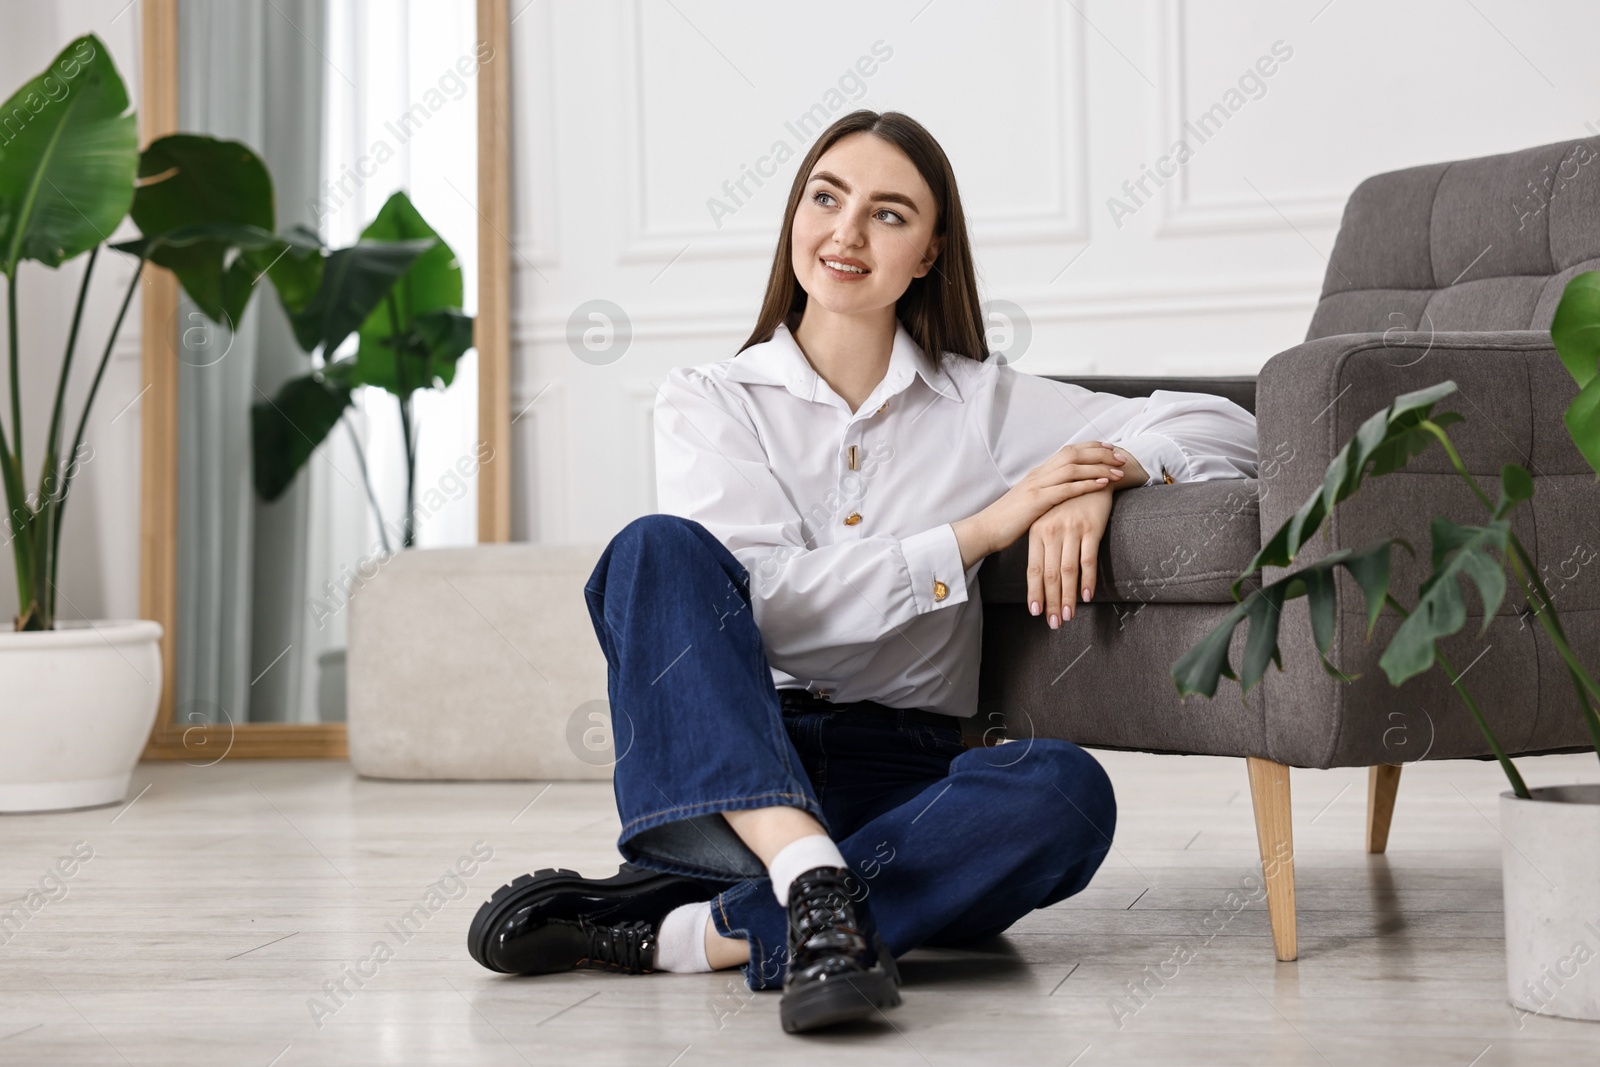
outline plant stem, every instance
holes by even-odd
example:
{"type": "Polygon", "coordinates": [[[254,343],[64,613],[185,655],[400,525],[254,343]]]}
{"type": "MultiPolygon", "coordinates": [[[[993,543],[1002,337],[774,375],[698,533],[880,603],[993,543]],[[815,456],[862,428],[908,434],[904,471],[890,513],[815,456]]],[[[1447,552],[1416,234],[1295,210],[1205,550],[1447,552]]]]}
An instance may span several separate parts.
{"type": "Polygon", "coordinates": [[[382,513],[371,482],[360,441],[351,422],[342,415],[341,420],[345,425],[354,447],[358,464],[370,505],[380,532],[381,542],[386,555],[391,554],[392,550],[389,541],[382,513]]]}
{"type": "Polygon", "coordinates": [[[12,429],[15,445],[13,454],[15,465],[19,471],[25,469],[23,432],[21,411],[17,300],[17,274],[15,266],[8,278],[8,310],[9,376],[12,412],[12,429]]]}
{"type": "Polygon", "coordinates": [[[1553,644],[1564,659],[1579,702],[1580,712],[1589,733],[1598,758],[1600,758],[1600,716],[1591,704],[1586,689],[1592,690],[1600,697],[1600,686],[1588,674],[1567,641],[1550,595],[1520,540],[1512,534],[1511,541],[1513,550],[1510,559],[1518,578],[1523,583],[1525,595],[1532,606],[1535,593],[1542,603],[1534,612],[1553,644]]]}
{"type": "Polygon", "coordinates": [[[1419,427],[1434,435],[1442,444],[1455,470],[1464,479],[1475,494],[1489,511],[1493,513],[1495,505],[1479,486],[1477,482],[1467,470],[1444,429],[1430,420],[1424,420],[1419,427]]]}
{"type": "Polygon", "coordinates": [[[42,603],[46,629],[53,626],[55,603],[56,549],[59,541],[55,531],[59,529],[61,482],[60,436],[62,414],[83,313],[95,266],[102,246],[96,245],[91,251],[81,283],[65,349],[45,445],[45,456],[40,475],[39,507],[44,519],[38,543],[41,549],[35,555],[36,589],[42,603]]]}
{"type": "MultiPolygon", "coordinates": [[[[1489,743],[1496,758],[1500,763],[1517,796],[1526,799],[1530,798],[1526,785],[1512,762],[1446,656],[1436,643],[1434,650],[1441,667],[1453,686],[1466,704],[1478,727],[1489,743]]],[[[1404,619],[1411,614],[1390,594],[1385,594],[1386,602],[1404,619]]]]}
{"type": "Polygon", "coordinates": [[[391,345],[395,362],[396,384],[400,409],[406,468],[406,495],[403,524],[403,547],[413,547],[415,534],[414,525],[415,453],[412,433],[412,416],[409,393],[406,386],[402,327],[397,303],[392,289],[385,297],[391,326],[391,345]]]}
{"type": "Polygon", "coordinates": [[[85,433],[88,418],[109,362],[115,342],[139,284],[145,259],[141,256],[137,262],[123,300],[108,336],[79,420],[68,462],[64,472],[53,534],[49,580],[54,586],[59,560],[59,540],[62,518],[68,494],[76,469],[75,461],[85,433]]]}

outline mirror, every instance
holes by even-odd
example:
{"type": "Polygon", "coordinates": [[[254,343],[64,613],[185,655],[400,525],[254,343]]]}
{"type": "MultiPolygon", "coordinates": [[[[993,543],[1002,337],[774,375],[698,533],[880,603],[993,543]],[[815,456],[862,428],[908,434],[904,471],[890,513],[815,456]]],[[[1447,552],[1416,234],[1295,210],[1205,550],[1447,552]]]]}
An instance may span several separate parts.
{"type": "MultiPolygon", "coordinates": [[[[147,616],[164,622],[164,708],[149,754],[201,760],[232,754],[333,755],[343,750],[344,656],[352,598],[402,546],[437,547],[500,539],[507,461],[498,424],[503,421],[504,300],[480,301],[487,267],[489,289],[500,292],[505,205],[496,201],[507,157],[499,148],[479,159],[486,118],[504,117],[504,10],[487,0],[146,0],[144,141],[173,129],[242,141],[261,157],[273,179],[278,230],[304,226],[331,249],[389,236],[388,220],[421,218],[449,248],[429,277],[444,304],[476,317],[475,345],[445,370],[445,382],[416,391],[404,409],[396,393],[373,385],[354,389],[350,406],[281,493],[269,498],[255,482],[253,418],[286,408],[284,385],[371,342],[355,335],[327,356],[304,352],[273,287],[265,281],[232,329],[210,324],[161,272],[152,274],[145,307],[146,420],[143,586],[147,616]]],[[[428,300],[407,288],[411,311],[428,300]]]]}

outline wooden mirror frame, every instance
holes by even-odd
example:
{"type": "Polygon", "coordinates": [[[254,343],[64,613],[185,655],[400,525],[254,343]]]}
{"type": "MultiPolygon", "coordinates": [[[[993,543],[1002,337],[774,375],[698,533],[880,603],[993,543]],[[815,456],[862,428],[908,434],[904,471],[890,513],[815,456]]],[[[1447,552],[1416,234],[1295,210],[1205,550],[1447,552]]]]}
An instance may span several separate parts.
{"type": "MultiPolygon", "coordinates": [[[[178,361],[165,331],[175,316],[180,289],[173,274],[147,264],[142,307],[142,426],[140,556],[140,616],[162,623],[162,692],[158,715],[143,757],[157,759],[346,757],[347,737],[345,723],[237,723],[184,725],[174,722],[174,700],[178,509],[178,361]]],[[[495,60],[481,69],[478,84],[478,306],[474,335],[479,377],[479,439],[493,449],[478,471],[478,535],[480,543],[510,540],[510,178],[509,18],[507,0],[476,0],[478,39],[490,45],[495,60]]],[[[141,7],[141,96],[138,113],[143,144],[178,129],[178,0],[143,0],[141,7]]]]}

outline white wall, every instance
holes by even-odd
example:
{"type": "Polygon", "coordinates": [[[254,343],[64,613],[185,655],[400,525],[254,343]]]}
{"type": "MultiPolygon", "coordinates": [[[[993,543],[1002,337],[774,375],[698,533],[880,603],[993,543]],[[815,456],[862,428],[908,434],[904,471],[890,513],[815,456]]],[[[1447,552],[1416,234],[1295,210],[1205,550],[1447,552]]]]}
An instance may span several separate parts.
{"type": "Polygon", "coordinates": [[[1039,373],[1247,373],[1304,337],[1347,192],[1369,173],[1586,136],[1585,121],[1600,125],[1600,77],[1590,47],[1600,36],[1600,5],[1552,0],[1190,0],[1118,0],[753,4],[727,0],[539,2],[514,23],[517,308],[515,337],[516,535],[536,540],[604,540],[634,516],[653,510],[649,415],[654,390],[669,368],[730,357],[752,327],[789,183],[806,146],[784,124],[817,103],[876,41],[893,53],[833,115],[858,107],[906,111],[931,129],[952,159],[973,226],[983,297],[1021,305],[1033,332],[1019,367],[1039,373]],[[1180,138],[1182,125],[1218,102],[1277,40],[1291,53],[1225,123],[1171,180],[1119,226],[1106,204],[1180,138]],[[578,360],[565,341],[568,315],[596,297],[624,308],[633,339],[622,359],[600,367],[578,360]],[[782,139],[795,156],[719,226],[705,204],[782,139]]]}
{"type": "MultiPolygon", "coordinates": [[[[516,536],[547,541],[602,540],[653,505],[649,416],[654,389],[669,368],[729,357],[752,324],[789,180],[807,144],[784,125],[818,103],[878,40],[893,52],[834,115],[856,106],[907,111],[938,135],[955,166],[974,229],[984,296],[1022,306],[1034,334],[1019,366],[1040,373],[1246,373],[1303,336],[1347,191],[1371,172],[1579,137],[1600,124],[1600,73],[1588,51],[1600,34],[1600,6],[1553,0],[1332,0],[1119,0],[753,4],[719,0],[507,0],[513,11],[514,148],[516,536]],[[1213,105],[1279,39],[1294,51],[1171,181],[1118,228],[1106,201],[1166,151],[1184,122],[1213,105]],[[592,298],[624,307],[633,337],[623,358],[602,367],[579,361],[565,341],[568,316],[592,298]],[[705,204],[782,139],[795,156],[717,227],[705,204]]],[[[63,614],[132,615],[137,607],[139,380],[136,321],[130,321],[99,401],[91,439],[97,451],[75,490],[64,537],[63,614]]],[[[9,92],[80,31],[101,33],[135,94],[138,7],[123,0],[0,1],[0,92],[9,92]]],[[[77,266],[52,273],[24,266],[24,385],[31,457],[38,457],[54,358],[69,320],[77,266]]],[[[109,284],[92,305],[86,335],[103,338],[114,294],[109,284]]],[[[0,567],[0,612],[13,610],[10,560],[0,567]]]]}

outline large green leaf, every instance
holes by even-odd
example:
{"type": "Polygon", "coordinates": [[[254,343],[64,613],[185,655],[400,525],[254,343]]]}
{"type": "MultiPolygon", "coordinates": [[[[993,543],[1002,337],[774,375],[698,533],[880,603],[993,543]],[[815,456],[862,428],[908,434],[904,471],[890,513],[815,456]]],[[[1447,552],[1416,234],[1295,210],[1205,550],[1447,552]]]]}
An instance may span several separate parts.
{"type": "MultiPolygon", "coordinates": [[[[191,134],[175,134],[155,140],[139,155],[139,184],[130,213],[144,235],[150,237],[204,225],[248,228],[248,232],[270,235],[275,228],[274,194],[270,177],[260,158],[244,144],[191,134]]],[[[199,310],[215,322],[236,325],[263,270],[237,254],[234,245],[222,238],[154,244],[149,251],[150,260],[173,271],[199,310]]]]}
{"type": "Polygon", "coordinates": [[[1209,633],[1171,666],[1171,675],[1181,696],[1196,693],[1213,698],[1221,676],[1240,681],[1243,693],[1262,681],[1268,662],[1283,666],[1277,638],[1283,603],[1301,596],[1307,597],[1314,640],[1324,671],[1345,680],[1350,679],[1327,659],[1336,634],[1337,606],[1336,570],[1342,567],[1354,578],[1366,601],[1368,638],[1387,598],[1391,572],[1391,551],[1396,544],[1412,552],[1411,546],[1400,538],[1386,538],[1359,549],[1335,550],[1312,564],[1249,593],[1209,633]],[[1240,673],[1236,675],[1229,660],[1229,648],[1235,630],[1242,622],[1250,623],[1240,673]]]}
{"type": "Polygon", "coordinates": [[[351,387],[331,376],[314,373],[285,382],[274,398],[253,404],[251,412],[254,461],[253,467],[254,485],[261,497],[270,502],[282,495],[314,452],[336,425],[351,401],[351,387]]]}
{"type": "Polygon", "coordinates": [[[1564,421],[1572,439],[1593,470],[1600,475],[1600,272],[1590,271],[1575,276],[1566,286],[1551,325],[1552,339],[1565,366],[1580,388],[1580,393],[1566,411],[1564,421]]]}
{"type": "Polygon", "coordinates": [[[20,261],[33,260],[54,267],[105,241],[129,211],[138,156],[136,127],[126,90],[103,42],[92,34],[69,43],[45,71],[22,86],[0,108],[0,272],[13,277],[20,261]]]}
{"type": "Polygon", "coordinates": [[[1420,587],[1417,604],[1397,630],[1378,663],[1395,686],[1431,668],[1436,660],[1436,641],[1460,631],[1466,620],[1466,605],[1459,578],[1468,578],[1476,585],[1483,601],[1484,617],[1478,636],[1486,632],[1506,592],[1504,561],[1510,534],[1509,519],[1494,519],[1482,527],[1459,525],[1443,517],[1435,517],[1432,522],[1432,572],[1420,587]],[[1499,550],[1496,557],[1489,549],[1499,550]]]}
{"type": "Polygon", "coordinates": [[[298,342],[308,353],[321,346],[326,359],[383,303],[385,296],[416,260],[435,245],[431,239],[391,242],[364,242],[334,251],[326,257],[316,290],[299,310],[291,311],[290,319],[298,342]]]}
{"type": "Polygon", "coordinates": [[[455,363],[470,344],[471,320],[460,313],[464,290],[462,271],[453,251],[424,219],[405,193],[396,191],[361,235],[364,240],[392,241],[430,239],[438,243],[418,259],[392,288],[393,308],[386,301],[378,306],[361,326],[357,357],[362,383],[381,387],[398,396],[439,383],[447,385],[453,377],[455,363]],[[436,317],[426,327],[421,320],[430,313],[454,313],[454,319],[436,317]],[[462,321],[469,341],[465,346],[457,347],[462,321]]]}
{"type": "Polygon", "coordinates": [[[1463,420],[1460,414],[1449,411],[1432,417],[1432,405],[1457,390],[1454,381],[1447,381],[1397,397],[1389,406],[1369,417],[1335,457],[1326,470],[1321,491],[1314,494],[1266,541],[1231,588],[1236,600],[1246,578],[1265,566],[1287,566],[1316,532],[1335,505],[1356,491],[1365,475],[1380,476],[1398,470],[1437,439],[1421,426],[1426,420],[1441,428],[1463,420]]]}

